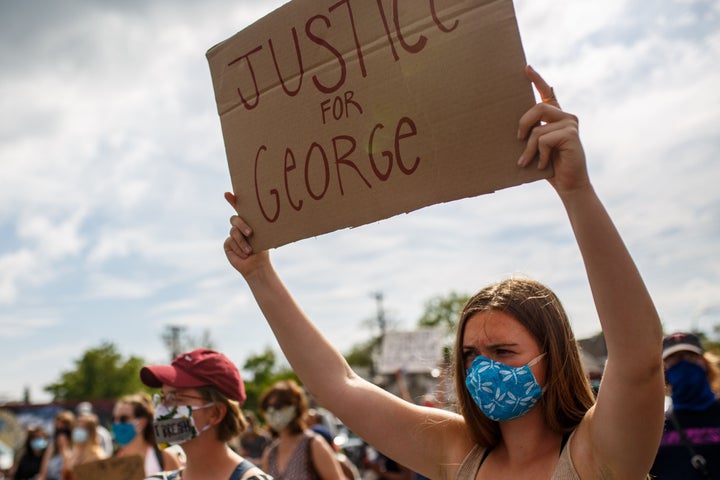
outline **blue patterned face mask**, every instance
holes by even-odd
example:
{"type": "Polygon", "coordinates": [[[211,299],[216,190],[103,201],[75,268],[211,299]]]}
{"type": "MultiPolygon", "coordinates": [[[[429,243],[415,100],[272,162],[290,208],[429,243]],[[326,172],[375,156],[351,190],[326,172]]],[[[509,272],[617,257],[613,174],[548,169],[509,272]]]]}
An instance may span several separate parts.
{"type": "Polygon", "coordinates": [[[483,356],[476,356],[467,372],[466,379],[466,386],[473,399],[487,417],[495,421],[508,421],[519,417],[527,413],[535,404],[542,394],[542,390],[531,371],[530,367],[540,361],[545,354],[544,352],[522,367],[513,367],[505,365],[483,356]]]}

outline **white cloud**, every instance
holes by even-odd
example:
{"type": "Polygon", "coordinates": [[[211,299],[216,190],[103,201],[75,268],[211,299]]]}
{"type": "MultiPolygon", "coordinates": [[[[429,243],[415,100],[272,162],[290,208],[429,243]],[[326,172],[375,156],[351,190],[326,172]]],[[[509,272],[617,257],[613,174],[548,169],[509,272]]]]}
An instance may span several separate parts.
{"type": "Polygon", "coordinates": [[[61,323],[60,319],[55,317],[47,316],[7,315],[0,315],[0,337],[8,341],[24,337],[43,329],[55,326],[61,323]]]}
{"type": "MultiPolygon", "coordinates": [[[[8,354],[21,359],[27,372],[43,371],[38,384],[58,376],[46,366],[71,367],[70,359],[108,334],[127,352],[161,359],[159,334],[165,324],[182,323],[193,329],[211,328],[219,347],[238,357],[276,343],[241,277],[228,266],[221,249],[230,211],[220,195],[230,184],[205,51],[283,2],[85,2],[82,9],[48,4],[42,12],[22,3],[0,6],[0,91],[0,130],[0,304],[11,307],[0,318],[8,333],[29,341],[24,346],[8,345],[8,354]],[[94,325],[82,342],[71,343],[63,326],[94,325]],[[44,329],[68,345],[54,347],[39,369],[34,362],[48,347],[44,329]]],[[[679,328],[697,322],[704,327],[718,318],[711,299],[718,298],[720,192],[712,185],[720,177],[717,134],[720,73],[719,3],[706,0],[646,3],[615,0],[594,3],[565,0],[553,3],[518,0],[515,6],[528,59],[555,87],[562,104],[578,115],[592,177],[643,272],[666,324],[679,328]]],[[[436,206],[374,224],[309,239],[272,251],[275,263],[304,309],[342,350],[368,334],[360,324],[376,312],[370,292],[383,290],[387,309],[403,327],[413,326],[427,298],[453,290],[471,293],[487,283],[518,273],[538,278],[555,289],[570,313],[578,336],[594,334],[599,328],[579,256],[559,201],[544,181],[483,197],[436,206]]],[[[10,375],[0,379],[5,386],[24,382],[10,375]]]]}

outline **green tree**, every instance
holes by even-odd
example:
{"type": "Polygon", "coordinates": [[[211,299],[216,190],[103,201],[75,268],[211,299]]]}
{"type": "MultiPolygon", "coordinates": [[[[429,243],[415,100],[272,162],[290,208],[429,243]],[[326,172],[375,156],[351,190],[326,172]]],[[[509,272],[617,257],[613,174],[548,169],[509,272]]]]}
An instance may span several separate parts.
{"type": "Polygon", "coordinates": [[[424,303],[424,311],[418,322],[418,326],[423,327],[436,327],[440,326],[445,327],[447,331],[451,333],[455,331],[461,310],[471,296],[455,292],[451,292],[444,296],[440,295],[433,297],[424,303]]]}
{"type": "Polygon", "coordinates": [[[260,397],[264,391],[274,383],[281,380],[292,379],[302,384],[297,376],[289,367],[278,364],[278,360],[275,352],[268,346],[264,351],[258,354],[248,357],[245,362],[242,369],[247,374],[251,374],[250,378],[244,378],[245,387],[247,399],[243,407],[250,410],[258,410],[260,397]]]}
{"type": "Polygon", "coordinates": [[[358,343],[352,346],[350,351],[344,356],[349,365],[355,367],[360,367],[372,369],[373,365],[373,354],[378,347],[380,340],[380,336],[375,336],[363,342],[358,343]]]}
{"type": "Polygon", "coordinates": [[[75,361],[76,370],[61,372],[60,380],[44,387],[45,391],[52,394],[54,401],[112,399],[131,393],[146,389],[139,378],[139,372],[144,363],[142,358],[132,356],[124,360],[115,345],[109,342],[104,342],[100,347],[87,350],[80,359],[75,361]]]}

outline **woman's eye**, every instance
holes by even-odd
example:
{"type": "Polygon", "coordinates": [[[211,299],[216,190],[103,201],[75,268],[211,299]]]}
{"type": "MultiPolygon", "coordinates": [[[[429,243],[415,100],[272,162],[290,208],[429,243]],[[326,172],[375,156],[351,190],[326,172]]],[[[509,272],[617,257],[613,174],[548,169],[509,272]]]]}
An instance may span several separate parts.
{"type": "Polygon", "coordinates": [[[463,357],[464,363],[467,369],[471,365],[474,359],[478,356],[478,352],[474,350],[466,350],[468,351],[463,352],[463,357]]]}

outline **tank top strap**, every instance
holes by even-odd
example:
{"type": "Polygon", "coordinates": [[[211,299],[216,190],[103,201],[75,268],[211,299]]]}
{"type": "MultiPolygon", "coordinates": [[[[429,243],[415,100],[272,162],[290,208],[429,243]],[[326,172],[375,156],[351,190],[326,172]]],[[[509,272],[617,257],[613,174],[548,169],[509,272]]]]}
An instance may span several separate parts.
{"type": "Polygon", "coordinates": [[[564,443],[553,475],[551,480],[581,480],[572,462],[569,445],[572,438],[576,430],[572,432],[564,443]]]}
{"type": "Polygon", "coordinates": [[[456,475],[455,480],[474,480],[481,465],[489,453],[490,449],[476,445],[475,445],[464,459],[460,466],[456,475]]]}
{"type": "Polygon", "coordinates": [[[244,458],[241,463],[237,465],[236,469],[233,472],[229,480],[239,480],[251,469],[256,466],[244,458]]]}

